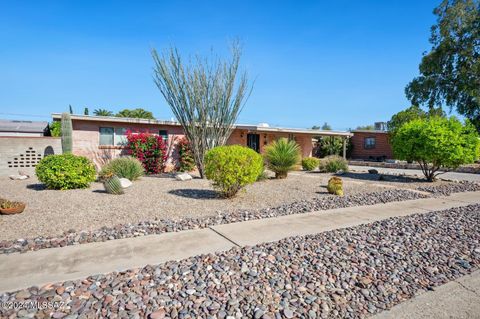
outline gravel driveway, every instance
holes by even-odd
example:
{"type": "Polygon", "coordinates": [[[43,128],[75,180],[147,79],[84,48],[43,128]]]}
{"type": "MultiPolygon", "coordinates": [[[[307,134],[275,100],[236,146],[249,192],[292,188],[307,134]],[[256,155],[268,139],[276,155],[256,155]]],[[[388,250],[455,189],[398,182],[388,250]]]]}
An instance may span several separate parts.
{"type": "MultiPolygon", "coordinates": [[[[5,177],[0,178],[0,197],[27,202],[27,207],[23,214],[8,216],[0,214],[0,224],[2,229],[0,240],[28,238],[39,236],[55,236],[69,230],[93,230],[105,226],[114,226],[120,224],[136,223],[147,220],[164,219],[174,220],[189,217],[199,217],[212,216],[220,211],[249,210],[273,207],[298,201],[328,196],[325,186],[331,174],[293,172],[287,179],[279,180],[271,179],[255,183],[247,187],[245,192],[232,199],[217,198],[209,181],[196,178],[190,181],[181,182],[169,177],[145,177],[133,184],[124,195],[117,196],[108,194],[103,191],[103,184],[93,183],[90,189],[61,191],[44,189],[35,177],[22,181],[12,181],[5,177]]],[[[389,181],[378,181],[376,177],[369,174],[360,174],[352,173],[344,176],[344,190],[347,195],[385,190],[393,187],[414,188],[426,183],[402,178],[389,181]]]]}

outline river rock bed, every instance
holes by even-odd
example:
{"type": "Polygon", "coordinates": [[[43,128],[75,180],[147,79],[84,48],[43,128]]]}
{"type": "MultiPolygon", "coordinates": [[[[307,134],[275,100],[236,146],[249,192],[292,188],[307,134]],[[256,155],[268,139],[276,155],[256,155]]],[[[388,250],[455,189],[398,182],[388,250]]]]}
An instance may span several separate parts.
{"type": "Polygon", "coordinates": [[[460,181],[462,182],[444,184],[432,186],[421,186],[416,188],[417,190],[432,193],[433,196],[448,196],[454,193],[467,192],[480,191],[480,184],[472,182],[464,181],[460,181]]]}
{"type": "Polygon", "coordinates": [[[289,238],[276,242],[241,248],[235,248],[225,252],[198,256],[159,265],[89,277],[85,279],[32,288],[0,295],[0,302],[57,302],[58,308],[41,310],[29,309],[15,310],[0,308],[1,317],[17,318],[35,315],[39,318],[96,318],[100,317],[117,318],[246,318],[363,318],[387,309],[420,293],[477,270],[480,264],[480,204],[436,212],[391,218],[373,223],[306,236],[289,238]]]}
{"type": "Polygon", "coordinates": [[[324,196],[315,198],[311,200],[303,200],[275,207],[250,211],[244,210],[229,212],[219,212],[214,216],[195,218],[186,218],[177,220],[163,219],[142,222],[135,224],[120,224],[113,227],[105,227],[92,231],[80,231],[72,230],[57,236],[47,237],[38,237],[31,239],[5,240],[0,242],[0,253],[24,252],[42,249],[94,242],[100,242],[110,240],[185,230],[209,227],[215,225],[258,219],[274,217],[329,209],[368,205],[398,201],[418,199],[428,197],[417,192],[401,189],[391,189],[383,191],[361,194],[349,195],[341,197],[335,196],[324,196]]]}

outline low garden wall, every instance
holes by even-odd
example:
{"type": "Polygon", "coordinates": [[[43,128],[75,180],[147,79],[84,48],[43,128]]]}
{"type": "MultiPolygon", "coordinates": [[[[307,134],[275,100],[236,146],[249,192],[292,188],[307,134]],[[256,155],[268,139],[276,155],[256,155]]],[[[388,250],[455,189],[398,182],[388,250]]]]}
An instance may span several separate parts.
{"type": "MultiPolygon", "coordinates": [[[[349,165],[363,166],[380,167],[384,168],[401,169],[421,169],[417,163],[410,163],[401,162],[397,163],[381,162],[366,161],[354,160],[349,160],[349,165]]],[[[456,172],[467,173],[480,174],[480,164],[472,164],[470,165],[463,165],[452,171],[456,172]]]]}
{"type": "Polygon", "coordinates": [[[44,156],[54,154],[62,154],[61,142],[61,138],[51,137],[19,137],[0,137],[0,176],[5,176],[14,174],[18,174],[18,170],[31,175],[35,172],[35,167],[44,156]]]}

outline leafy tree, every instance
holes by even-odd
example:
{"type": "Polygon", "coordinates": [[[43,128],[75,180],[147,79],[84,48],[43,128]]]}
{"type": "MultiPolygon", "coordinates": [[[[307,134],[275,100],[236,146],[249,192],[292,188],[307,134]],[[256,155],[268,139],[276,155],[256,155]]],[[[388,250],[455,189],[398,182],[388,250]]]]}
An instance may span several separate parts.
{"type": "Polygon", "coordinates": [[[314,130],[319,130],[320,128],[320,126],[314,125],[314,127],[313,125],[311,129],[314,130]]]}
{"type": "Polygon", "coordinates": [[[445,115],[441,108],[433,108],[427,112],[423,110],[418,106],[412,104],[412,106],[393,115],[390,120],[387,124],[388,130],[390,134],[390,137],[393,137],[398,130],[402,125],[411,121],[415,119],[424,119],[430,116],[445,116],[445,115]]]}
{"type": "Polygon", "coordinates": [[[183,127],[186,137],[190,141],[197,168],[202,178],[204,177],[204,155],[208,150],[225,144],[232,131],[234,124],[246,101],[250,92],[247,76],[245,72],[238,76],[241,51],[240,45],[236,41],[232,47],[232,57],[230,61],[223,61],[215,56],[211,59],[198,57],[190,63],[185,63],[176,48],[172,48],[160,56],[155,49],[151,52],[155,63],[154,72],[154,81],[167,102],[176,118],[183,127]]]}
{"type": "Polygon", "coordinates": [[[437,172],[441,169],[451,169],[463,164],[474,162],[479,157],[480,145],[479,136],[474,127],[468,120],[464,125],[454,117],[449,118],[439,117],[432,117],[415,119],[400,127],[392,139],[392,145],[395,156],[399,159],[417,161],[428,181],[432,181],[442,172],[437,172]]]}
{"type": "Polygon", "coordinates": [[[113,112],[110,111],[105,109],[95,109],[94,112],[93,112],[95,116],[113,116],[113,112]]]}
{"type": "Polygon", "coordinates": [[[72,114],[74,113],[73,110],[72,106],[70,104],[69,107],[69,113],[72,114]]]}
{"type": "Polygon", "coordinates": [[[138,108],[134,109],[125,109],[119,112],[114,116],[118,117],[139,118],[146,119],[155,119],[152,113],[141,108],[138,108]]]}
{"type": "Polygon", "coordinates": [[[322,125],[321,129],[324,130],[332,130],[331,126],[326,122],[322,125]]]}
{"type": "Polygon", "coordinates": [[[50,135],[53,137],[60,137],[61,135],[61,122],[59,121],[55,121],[49,124],[50,135]]]}
{"type": "Polygon", "coordinates": [[[375,129],[374,125],[365,125],[363,126],[359,126],[355,129],[358,130],[373,130],[375,129]]]}
{"type": "Polygon", "coordinates": [[[424,55],[419,66],[420,75],[412,80],[407,86],[405,90],[407,98],[415,105],[426,105],[431,109],[445,105],[451,109],[455,108],[459,114],[463,115],[470,120],[480,132],[480,0],[444,0],[433,12],[437,17],[437,24],[432,27],[430,41],[432,48],[430,52],[424,55]]]}
{"type": "Polygon", "coordinates": [[[84,115],[89,115],[89,110],[86,106],[84,109],[84,115]]]}

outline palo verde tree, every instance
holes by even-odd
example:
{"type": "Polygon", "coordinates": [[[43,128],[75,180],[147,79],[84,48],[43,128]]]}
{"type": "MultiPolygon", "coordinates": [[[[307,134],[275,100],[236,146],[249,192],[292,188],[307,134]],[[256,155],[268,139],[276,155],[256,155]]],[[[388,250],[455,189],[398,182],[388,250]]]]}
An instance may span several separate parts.
{"type": "Polygon", "coordinates": [[[204,157],[207,151],[215,147],[224,145],[231,133],[234,125],[251,91],[246,72],[239,72],[239,67],[241,55],[241,48],[238,42],[234,42],[231,48],[231,60],[223,60],[216,56],[208,58],[197,57],[188,63],[184,62],[177,48],[173,47],[159,55],[155,49],[151,50],[155,65],[154,70],[154,81],[170,107],[177,120],[183,127],[186,136],[190,143],[196,165],[202,178],[204,177],[204,157]]]}
{"type": "Polygon", "coordinates": [[[441,117],[430,117],[428,118],[419,118],[408,122],[400,127],[392,139],[392,146],[396,158],[403,160],[417,161],[428,181],[434,181],[437,175],[441,174],[440,169],[446,170],[455,168],[463,164],[474,162],[479,157],[480,142],[478,134],[475,128],[468,120],[463,124],[454,117],[449,118],[441,117]]]}
{"type": "Polygon", "coordinates": [[[430,41],[432,45],[431,51],[424,55],[419,66],[420,75],[412,80],[407,86],[405,90],[407,98],[415,105],[426,105],[430,109],[444,105],[456,111],[470,120],[480,132],[480,0],[443,0],[439,6],[433,11],[437,17],[437,24],[432,27],[430,41]]]}

